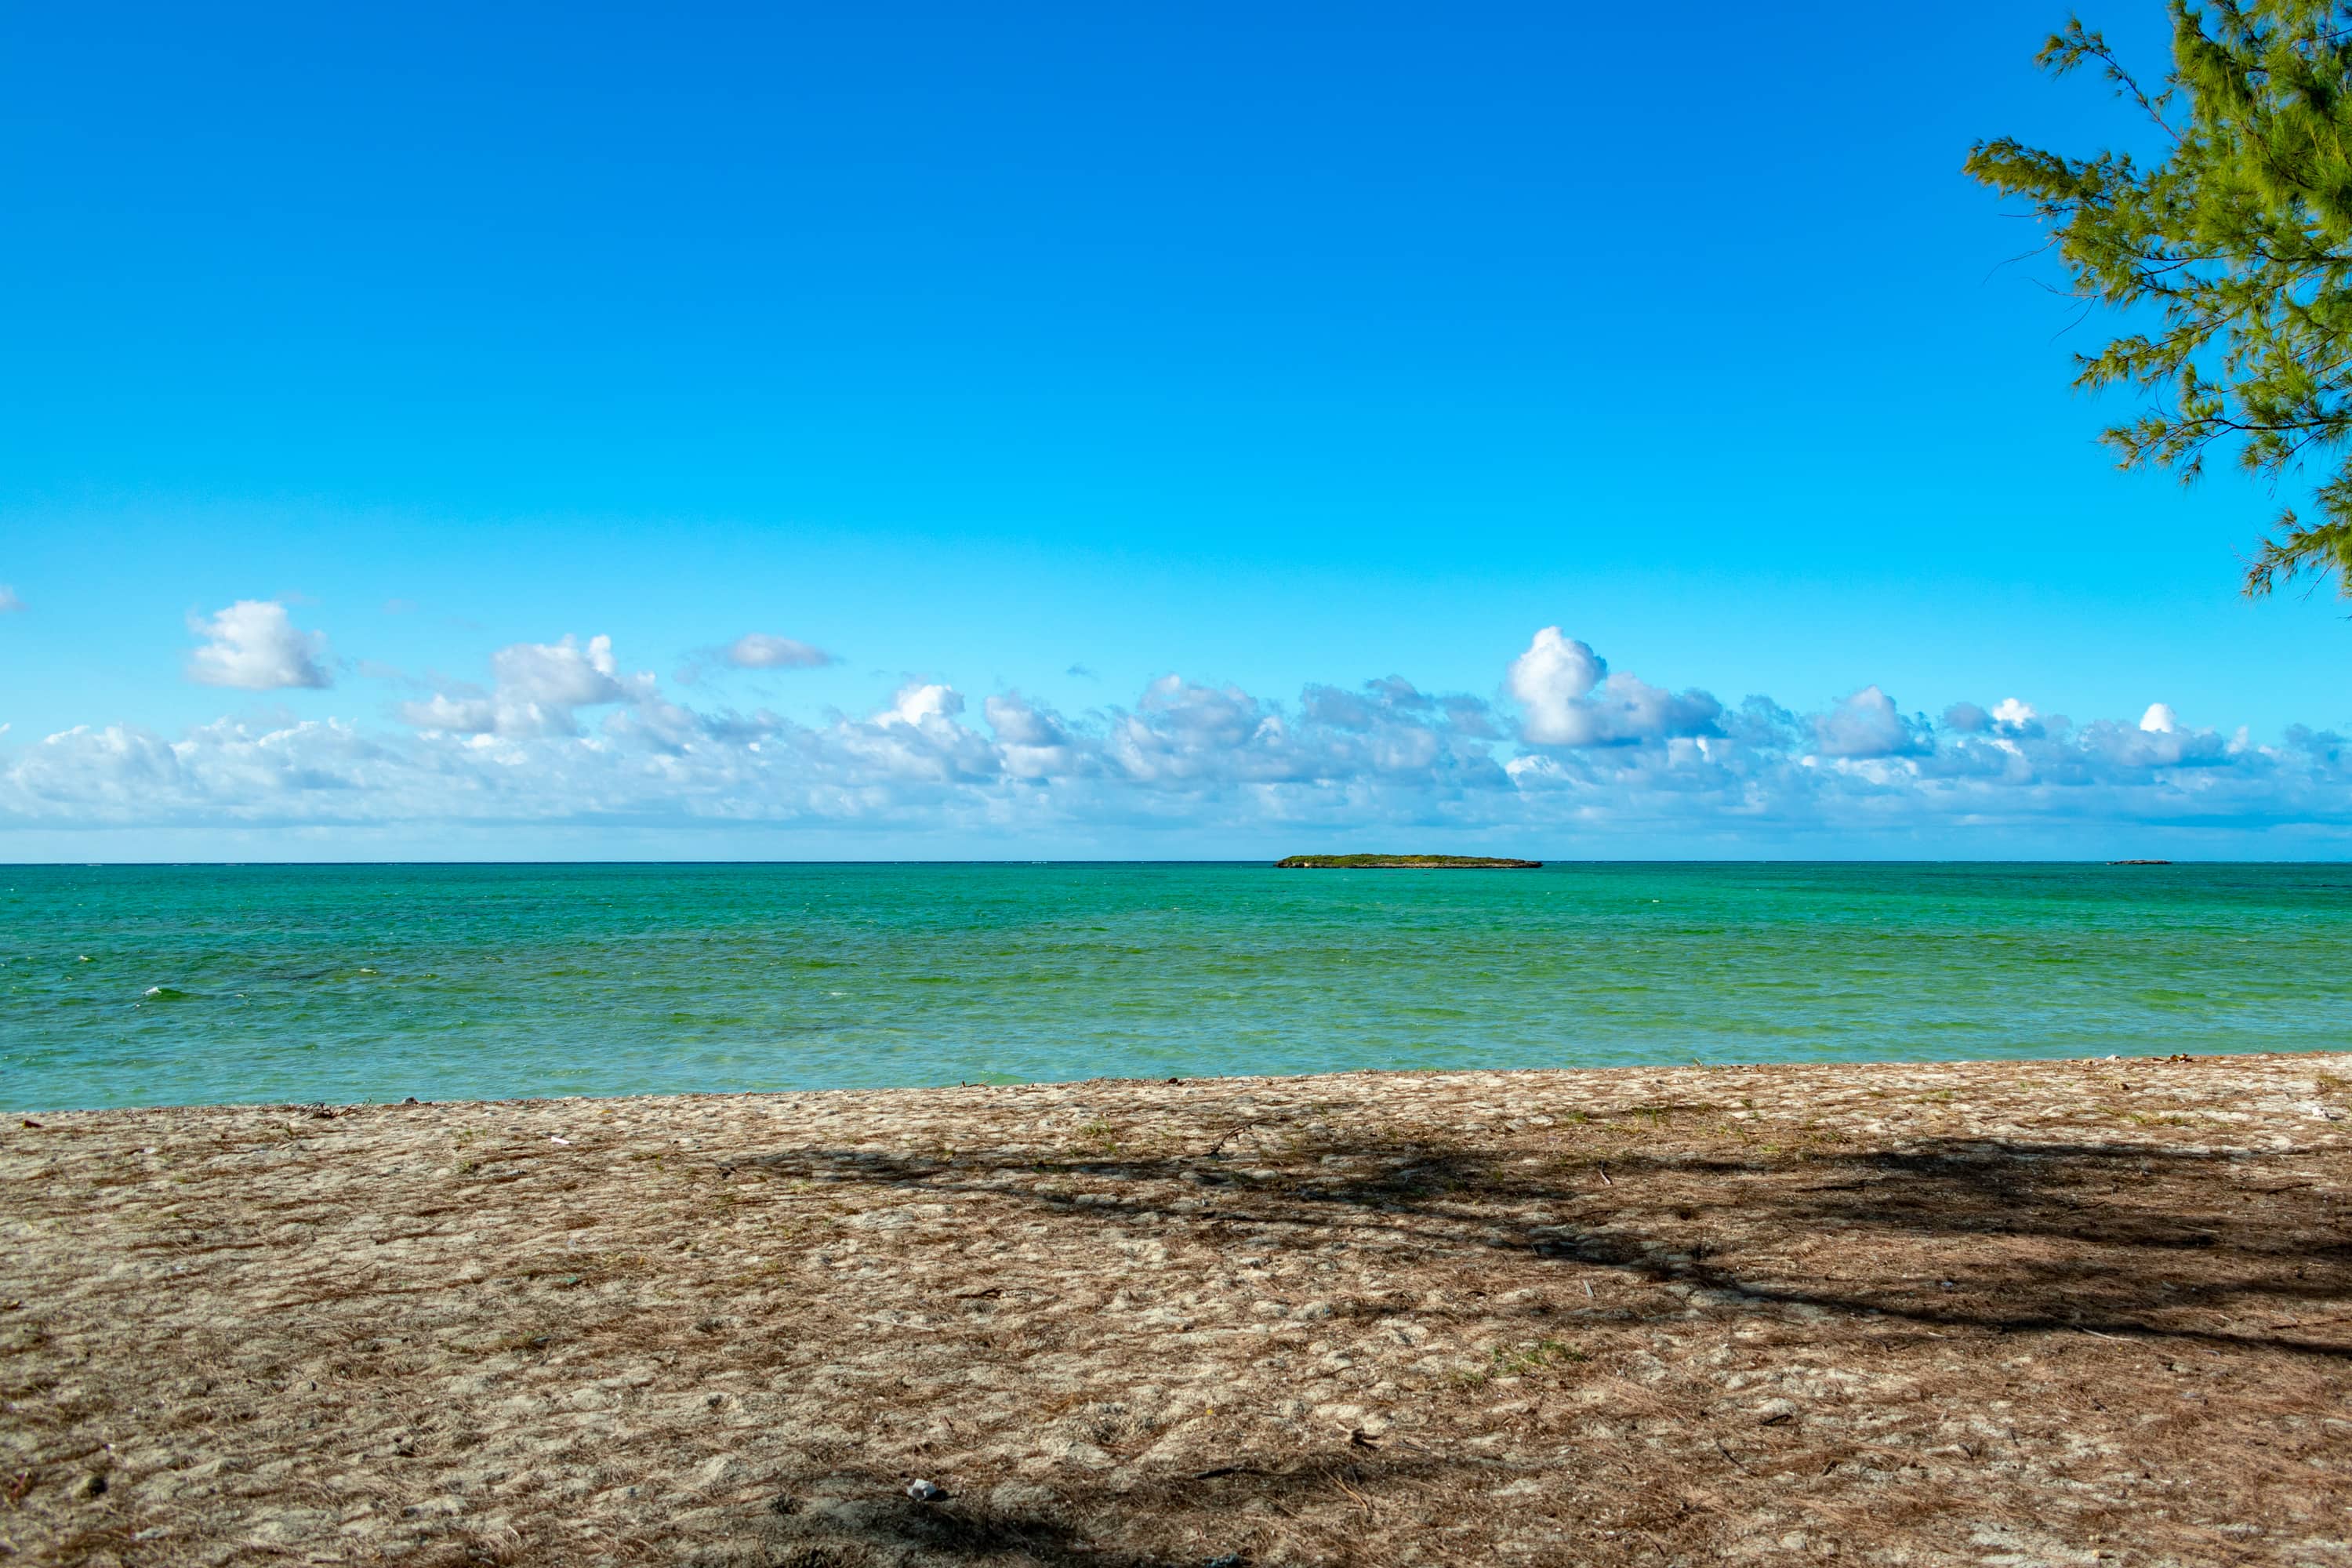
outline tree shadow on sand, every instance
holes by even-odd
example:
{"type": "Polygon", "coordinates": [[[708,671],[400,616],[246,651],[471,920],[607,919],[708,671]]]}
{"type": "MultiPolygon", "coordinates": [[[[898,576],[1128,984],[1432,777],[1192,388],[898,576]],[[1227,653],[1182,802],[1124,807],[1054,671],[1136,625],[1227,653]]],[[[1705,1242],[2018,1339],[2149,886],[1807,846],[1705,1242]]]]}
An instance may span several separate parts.
{"type": "Polygon", "coordinates": [[[1252,1248],[1322,1245],[1331,1233],[1357,1230],[1424,1248],[1506,1254],[1695,1285],[1752,1300],[2006,1332],[2069,1329],[2263,1347],[2313,1357],[2352,1358],[2343,1336],[2296,1334],[2280,1315],[2352,1292],[2352,1237],[2312,1183],[2261,1178],[2257,1163],[2225,1154],[2126,1142],[2019,1142],[1990,1138],[1935,1138],[1893,1149],[1737,1155],[1699,1147],[1569,1152],[1531,1163],[1529,1148],[1315,1140],[1235,1158],[1230,1134],[1203,1153],[923,1157],[817,1149],[730,1162],[725,1169],[885,1187],[916,1201],[994,1199],[1088,1221],[1251,1229],[1252,1248]],[[1772,1255],[1788,1243],[1832,1235],[1852,1238],[1832,1273],[1796,1277],[1772,1255]],[[1086,1182],[1084,1194],[1039,1186],[1039,1175],[1086,1182]]]}
{"type": "MultiPolygon", "coordinates": [[[[720,1165],[728,1179],[785,1178],[955,1206],[981,1225],[1053,1215],[1103,1237],[1151,1237],[1255,1259],[1371,1247],[1391,1278],[1423,1263],[1484,1321],[1526,1314],[1535,1333],[1688,1324],[1695,1315],[1784,1321],[1810,1359],[1835,1363],[1875,1342],[2074,1332],[2294,1360],[2334,1377],[2352,1346],[2330,1303],[2352,1293],[2352,1245],[2327,1196],[2276,1162],[2133,1141],[2042,1142],[1959,1137],[1790,1150],[1683,1131],[1654,1111],[1596,1139],[1589,1129],[1485,1143],[1429,1134],[1370,1141],[1279,1121],[1201,1130],[1190,1147],[925,1155],[822,1148],[784,1151],[720,1165]],[[1575,1287],[1607,1278],[1615,1287],[1596,1297],[1575,1287]]],[[[1099,1482],[1039,1501],[999,1490],[927,1506],[898,1495],[905,1478],[845,1473],[814,1484],[768,1523],[767,1562],[807,1568],[892,1568],[979,1563],[1153,1568],[1247,1563],[1286,1527],[1313,1543],[1300,1562],[1386,1562],[1384,1542],[1499,1541],[1534,1526],[1556,1531],[1532,1562],[1704,1561],[1728,1538],[1689,1497],[1755,1493],[1748,1508],[1784,1506],[1784,1489],[1744,1469],[1734,1449],[1764,1441],[1747,1406],[1630,1455],[1594,1454],[1565,1501],[1529,1511],[1494,1489],[1517,1473],[1457,1441],[1426,1448],[1398,1431],[1385,1446],[1323,1436],[1310,1452],[1239,1453],[1206,1469],[1099,1482]]],[[[1954,1501],[1914,1479],[1902,1495],[1924,1524],[1892,1521],[1885,1496],[1867,1493],[1875,1531],[1926,1549],[1954,1501]]],[[[1440,1319],[1452,1310],[1416,1292],[1331,1301],[1333,1320],[1440,1319]]],[[[1834,1489],[1829,1470],[1858,1452],[1787,1427],[1772,1438],[1805,1449],[1806,1489],[1834,1489]]]]}
{"type": "Polygon", "coordinates": [[[1063,1505],[1040,1488],[1021,1489],[1018,1498],[960,1497],[926,1504],[905,1496],[894,1476],[865,1470],[837,1470],[774,1498],[766,1531],[766,1563],[794,1568],[907,1568],[942,1563],[999,1563],[1046,1568],[1198,1568],[1206,1561],[1239,1567],[1252,1556],[1244,1544],[1254,1532],[1233,1518],[1244,1504],[1286,1513],[1343,1497],[1444,1482],[1475,1462],[1341,1454],[1297,1456],[1263,1465],[1243,1464],[1149,1479],[1110,1499],[1089,1496],[1063,1505]],[[1090,1528],[1084,1517],[1108,1509],[1119,1516],[1187,1521],[1212,1542],[1207,1550],[1132,1550],[1109,1541],[1098,1517],[1090,1528]]]}

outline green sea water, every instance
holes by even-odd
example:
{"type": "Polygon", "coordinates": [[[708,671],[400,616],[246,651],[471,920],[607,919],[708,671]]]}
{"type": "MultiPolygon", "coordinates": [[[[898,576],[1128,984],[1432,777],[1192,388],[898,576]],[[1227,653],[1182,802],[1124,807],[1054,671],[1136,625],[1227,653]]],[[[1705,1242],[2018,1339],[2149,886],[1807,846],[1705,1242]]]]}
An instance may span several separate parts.
{"type": "Polygon", "coordinates": [[[1570,864],[1515,872],[1277,871],[1261,864],[711,865],[0,868],[0,1104],[14,1109],[237,1101],[308,1102],[1307,1072],[1335,1069],[2022,1057],[2352,1047],[2352,867],[2335,865],[1664,864],[1570,864]]]}

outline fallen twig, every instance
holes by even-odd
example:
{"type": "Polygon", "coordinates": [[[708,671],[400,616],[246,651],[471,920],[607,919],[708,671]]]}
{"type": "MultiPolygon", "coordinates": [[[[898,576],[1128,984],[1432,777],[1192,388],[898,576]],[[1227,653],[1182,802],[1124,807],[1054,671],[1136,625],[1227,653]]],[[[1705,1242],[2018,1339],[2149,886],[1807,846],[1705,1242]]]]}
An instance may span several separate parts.
{"type": "Polygon", "coordinates": [[[1258,1126],[1264,1125],[1276,1119],[1269,1118],[1259,1118],[1239,1123],[1220,1136],[1211,1147],[1209,1156],[1213,1158],[1221,1158],[1224,1144],[1241,1132],[1258,1126]]]}

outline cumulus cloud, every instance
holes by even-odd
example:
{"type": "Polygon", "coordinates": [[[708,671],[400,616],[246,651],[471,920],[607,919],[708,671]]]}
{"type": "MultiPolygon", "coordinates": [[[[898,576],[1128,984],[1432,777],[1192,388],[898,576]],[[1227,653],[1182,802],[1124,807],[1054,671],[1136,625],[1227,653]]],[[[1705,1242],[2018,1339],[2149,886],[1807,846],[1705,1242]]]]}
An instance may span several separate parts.
{"type": "Polygon", "coordinates": [[[745,634],[723,649],[724,662],[737,668],[760,669],[817,668],[837,662],[835,656],[812,645],[789,637],[756,632],[745,634]]]}
{"type": "Polygon", "coordinates": [[[1522,708],[1521,734],[1529,743],[1575,748],[1640,743],[1677,736],[1694,737],[1712,731],[1721,712],[1720,703],[1707,692],[1690,690],[1677,696],[1626,674],[1610,672],[1606,663],[1584,641],[1567,639],[1558,626],[1537,631],[1528,648],[1509,666],[1506,688],[1522,708]]]}
{"type": "Polygon", "coordinates": [[[1817,719],[1814,725],[1821,756],[1838,758],[1867,759],[1898,755],[1922,749],[1927,730],[1923,718],[1906,718],[1885,692],[1874,684],[1855,692],[1817,719]]]}
{"type": "Polygon", "coordinates": [[[488,693],[470,686],[439,691],[428,700],[403,703],[395,711],[408,723],[436,731],[509,737],[569,736],[581,732],[575,710],[620,703],[646,704],[658,700],[657,681],[650,673],[621,675],[608,636],[593,637],[585,646],[569,633],[555,644],[511,644],[490,656],[495,685],[488,693]]]}
{"type": "Polygon", "coordinates": [[[323,635],[296,628],[283,603],[244,599],[205,618],[191,616],[190,629],[207,640],[191,653],[186,671],[199,684],[254,690],[329,687],[333,683],[326,667],[328,649],[323,635]]]}
{"type": "Polygon", "coordinates": [[[750,632],[727,644],[699,647],[689,653],[675,675],[683,685],[696,685],[712,667],[751,670],[775,670],[819,668],[839,663],[839,658],[829,651],[794,638],[761,632],[750,632]]]}
{"type": "Polygon", "coordinates": [[[983,704],[984,716],[994,737],[996,752],[1003,773],[1008,779],[1047,784],[1054,780],[1076,778],[1087,764],[1081,743],[1065,719],[1049,708],[1032,702],[1016,691],[989,696],[983,704]]]}
{"type": "Polygon", "coordinates": [[[1006,745],[1037,749],[1066,746],[1069,739],[1061,721],[1051,710],[1031,704],[1016,691],[987,698],[983,705],[985,718],[999,742],[1006,745]]]}
{"type": "Polygon", "coordinates": [[[1587,697],[1606,673],[1606,665],[1584,641],[1566,639],[1557,626],[1538,630],[1528,649],[1513,661],[1507,673],[1507,688],[1524,709],[1523,734],[1537,744],[1589,744],[1594,730],[1587,697]]]}
{"type": "Polygon", "coordinates": [[[626,681],[620,676],[609,636],[595,636],[583,647],[569,633],[555,644],[513,644],[494,653],[491,662],[500,695],[520,700],[569,708],[621,701],[646,689],[651,677],[636,676],[626,681]]]}
{"type": "MultiPolygon", "coordinates": [[[[688,705],[625,665],[607,637],[512,644],[491,654],[486,687],[448,682],[395,709],[401,727],[218,721],[172,738],[122,724],[79,726],[24,743],[0,741],[0,826],[604,823],[837,825],[993,837],[1105,830],[1448,827],[1560,849],[1645,835],[1768,845],[1827,834],[1910,839],[1932,832],[2074,831],[2084,824],[2160,825],[2165,832],[2291,830],[2352,846],[2352,747],[2336,732],[2296,727],[2277,742],[2183,724],[2169,710],[2076,725],[2018,700],[1953,703],[1935,723],[1872,684],[1814,713],[1755,696],[1731,709],[1703,690],[1674,694],[1610,668],[1590,646],[1547,626],[1504,670],[1505,700],[1421,689],[1401,676],[1307,687],[1288,700],[1170,672],[1132,700],[1066,713],[1015,690],[971,699],[948,680],[913,679],[866,712],[812,720],[688,705]]],[[[268,638],[242,633],[214,641],[239,650],[268,638]]]]}
{"type": "Polygon", "coordinates": [[[929,722],[950,721],[963,710],[963,698],[950,687],[941,684],[911,682],[898,689],[890,705],[875,715],[874,722],[883,725],[901,724],[919,728],[929,722]]]}

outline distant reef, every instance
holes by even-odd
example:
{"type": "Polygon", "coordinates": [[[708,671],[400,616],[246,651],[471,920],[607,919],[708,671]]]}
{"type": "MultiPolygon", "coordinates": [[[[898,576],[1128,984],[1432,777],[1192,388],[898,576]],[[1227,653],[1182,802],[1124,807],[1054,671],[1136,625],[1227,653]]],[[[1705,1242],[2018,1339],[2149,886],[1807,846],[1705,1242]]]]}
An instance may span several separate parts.
{"type": "Polygon", "coordinates": [[[1453,868],[1539,868],[1543,861],[1504,858],[1428,855],[1352,854],[1349,855],[1301,855],[1289,857],[1276,862],[1277,868],[1394,868],[1415,869],[1453,868]]]}

